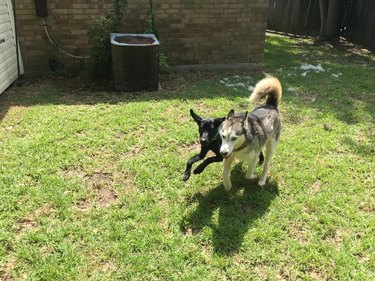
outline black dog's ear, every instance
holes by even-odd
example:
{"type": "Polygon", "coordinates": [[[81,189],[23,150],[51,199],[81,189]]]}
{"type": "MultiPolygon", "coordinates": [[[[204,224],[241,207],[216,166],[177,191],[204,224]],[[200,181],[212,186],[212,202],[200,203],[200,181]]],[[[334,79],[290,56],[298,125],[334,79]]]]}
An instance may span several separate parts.
{"type": "Polygon", "coordinates": [[[219,126],[220,125],[224,122],[225,118],[225,117],[221,118],[216,118],[214,119],[214,123],[215,127],[219,126]]]}
{"type": "Polygon", "coordinates": [[[232,109],[228,112],[227,119],[233,116],[234,114],[234,109],[232,109]]]}
{"type": "Polygon", "coordinates": [[[197,124],[200,124],[202,119],[201,117],[196,114],[195,113],[192,108],[191,110],[190,108],[190,113],[193,119],[195,120],[197,124]]]}

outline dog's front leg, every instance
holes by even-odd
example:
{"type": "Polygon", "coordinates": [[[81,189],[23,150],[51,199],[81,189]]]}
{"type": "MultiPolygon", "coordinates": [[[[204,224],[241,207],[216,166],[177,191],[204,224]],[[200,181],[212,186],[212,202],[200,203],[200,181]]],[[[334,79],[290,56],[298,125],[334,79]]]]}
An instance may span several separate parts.
{"type": "Polygon", "coordinates": [[[231,157],[224,159],[223,168],[222,178],[224,187],[226,191],[229,191],[232,187],[231,181],[230,178],[230,171],[231,165],[234,159],[234,158],[233,154],[231,157]]]}
{"type": "Polygon", "coordinates": [[[198,161],[204,158],[206,155],[208,151],[209,150],[200,150],[202,151],[198,154],[192,157],[187,161],[186,168],[184,174],[183,180],[186,181],[190,178],[191,170],[193,164],[198,161]]]}
{"type": "Polygon", "coordinates": [[[215,156],[208,158],[202,163],[193,171],[195,173],[193,174],[198,174],[202,173],[205,168],[210,164],[216,162],[221,162],[223,159],[224,158],[220,155],[216,155],[218,156],[215,156]]]}
{"type": "Polygon", "coordinates": [[[256,177],[255,173],[254,173],[256,166],[258,155],[259,154],[255,152],[251,152],[249,155],[248,163],[248,167],[246,175],[247,180],[248,179],[255,179],[256,177]]]}

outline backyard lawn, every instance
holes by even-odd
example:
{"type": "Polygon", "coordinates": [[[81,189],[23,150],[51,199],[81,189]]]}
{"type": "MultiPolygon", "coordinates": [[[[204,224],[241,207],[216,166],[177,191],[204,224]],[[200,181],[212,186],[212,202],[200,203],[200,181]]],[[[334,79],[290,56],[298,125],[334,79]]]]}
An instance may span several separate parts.
{"type": "Polygon", "coordinates": [[[267,34],[264,71],[279,78],[283,86],[283,95],[280,106],[283,123],[281,141],[271,166],[268,182],[263,190],[253,181],[245,179],[246,166],[239,162],[232,171],[233,190],[227,194],[221,183],[221,163],[212,164],[199,176],[193,174],[187,183],[182,181],[186,160],[199,151],[197,126],[188,113],[191,107],[201,116],[224,117],[231,108],[241,112],[255,107],[247,101],[251,88],[265,75],[260,72],[227,72],[170,74],[161,76],[162,90],[158,92],[129,94],[114,92],[108,85],[90,83],[76,77],[48,77],[14,86],[0,97],[0,280],[310,280],[373,280],[375,273],[375,56],[362,49],[345,44],[337,48],[326,45],[315,46],[309,39],[295,39],[267,34]]]}

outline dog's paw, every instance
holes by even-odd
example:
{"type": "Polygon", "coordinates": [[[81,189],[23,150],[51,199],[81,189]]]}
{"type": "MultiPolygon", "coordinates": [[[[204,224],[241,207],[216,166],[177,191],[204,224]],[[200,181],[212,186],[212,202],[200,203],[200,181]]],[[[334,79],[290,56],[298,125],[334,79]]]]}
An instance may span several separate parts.
{"type": "Polygon", "coordinates": [[[264,187],[266,183],[266,179],[261,179],[258,181],[258,185],[263,188],[264,187]]]}
{"type": "Polygon", "coordinates": [[[230,191],[232,187],[232,186],[231,182],[223,182],[224,187],[225,191],[230,191]]]}
{"type": "Polygon", "coordinates": [[[191,174],[187,173],[185,175],[184,173],[183,181],[187,181],[190,177],[190,175],[191,174]]]}
{"type": "Polygon", "coordinates": [[[250,174],[252,175],[247,174],[245,175],[246,179],[252,180],[258,177],[257,176],[256,174],[250,174]]]}

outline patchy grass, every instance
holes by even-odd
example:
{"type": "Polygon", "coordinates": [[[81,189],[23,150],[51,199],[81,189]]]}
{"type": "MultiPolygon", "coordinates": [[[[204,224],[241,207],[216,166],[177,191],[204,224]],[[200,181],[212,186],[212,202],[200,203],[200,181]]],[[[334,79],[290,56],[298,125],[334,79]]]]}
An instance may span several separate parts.
{"type": "Polygon", "coordinates": [[[193,107],[202,115],[223,116],[232,108],[243,110],[254,107],[247,102],[248,90],[262,77],[263,73],[216,73],[172,74],[162,78],[163,90],[159,92],[132,94],[115,92],[80,80],[54,77],[12,88],[0,98],[0,279],[9,280],[113,280],[117,279],[152,280],[178,279],[189,280],[372,280],[375,273],[375,190],[374,185],[375,119],[375,57],[357,48],[331,48],[327,46],[314,46],[310,40],[268,35],[266,44],[265,63],[266,71],[280,78],[284,91],[281,107],[283,122],[282,139],[272,165],[269,182],[263,191],[244,177],[245,167],[237,163],[232,174],[234,188],[229,194],[224,191],[220,181],[221,163],[212,164],[201,176],[192,175],[188,183],[181,182],[186,159],[197,151],[197,127],[188,114],[193,107]],[[302,64],[321,65],[323,72],[310,70],[303,76],[302,64]]]}

